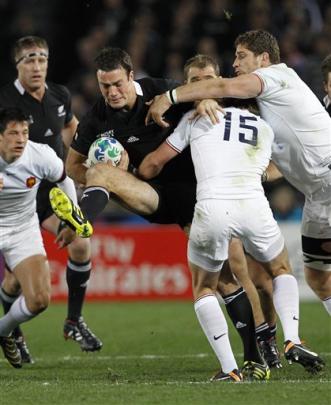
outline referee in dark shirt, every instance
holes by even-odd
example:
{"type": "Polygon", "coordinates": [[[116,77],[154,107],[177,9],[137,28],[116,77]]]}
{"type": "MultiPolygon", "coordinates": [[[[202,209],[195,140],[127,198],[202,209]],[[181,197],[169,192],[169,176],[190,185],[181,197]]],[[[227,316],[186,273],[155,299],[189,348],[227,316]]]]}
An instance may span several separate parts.
{"type": "MultiPolygon", "coordinates": [[[[18,73],[17,79],[12,83],[6,85],[0,89],[0,106],[5,107],[15,106],[20,108],[30,118],[30,140],[41,143],[47,144],[52,147],[60,158],[64,159],[64,145],[69,146],[75,133],[78,122],[71,110],[71,95],[66,87],[46,81],[49,51],[47,43],[43,38],[28,36],[20,39],[16,42],[13,51],[14,60],[18,73]]],[[[81,315],[87,283],[91,272],[90,249],[90,241],[77,238],[68,248],[69,254],[66,275],[69,292],[68,297],[68,313],[64,325],[64,335],[66,339],[70,338],[78,342],[83,350],[90,351],[99,350],[102,345],[101,341],[89,330],[81,315]]],[[[48,196],[52,184],[45,181],[41,184],[37,197],[37,210],[41,226],[56,235],[59,228],[59,221],[51,209],[48,196]]],[[[7,311],[20,293],[19,285],[7,270],[1,286],[0,293],[5,313],[7,311]]],[[[21,352],[23,361],[32,362],[21,330],[17,328],[14,332],[16,342],[21,352]]]]}

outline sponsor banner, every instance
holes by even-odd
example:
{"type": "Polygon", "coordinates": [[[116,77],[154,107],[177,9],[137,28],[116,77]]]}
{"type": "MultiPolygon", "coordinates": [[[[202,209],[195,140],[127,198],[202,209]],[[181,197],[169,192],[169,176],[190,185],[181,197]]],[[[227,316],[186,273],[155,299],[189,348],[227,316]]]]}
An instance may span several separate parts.
{"type": "MultiPolygon", "coordinates": [[[[95,226],[95,232],[91,240],[93,268],[87,291],[87,300],[137,300],[148,299],[152,300],[163,299],[169,300],[174,299],[192,299],[191,284],[191,279],[186,260],[187,241],[183,232],[176,226],[125,227],[103,226],[95,226]]],[[[304,280],[303,264],[301,249],[300,222],[281,222],[280,226],[286,241],[292,267],[299,284],[300,298],[306,300],[317,299],[304,280]]],[[[66,250],[60,250],[55,247],[53,236],[44,231],[44,239],[52,273],[52,298],[56,300],[64,300],[67,295],[67,289],[65,271],[67,257],[66,250]]]]}
{"type": "MultiPolygon", "coordinates": [[[[95,231],[91,239],[93,268],[87,291],[87,299],[94,300],[130,300],[149,299],[153,300],[160,299],[192,299],[191,278],[186,259],[187,240],[183,232],[176,226],[126,227],[102,226],[96,226],[95,231]]],[[[67,257],[66,251],[55,248],[53,236],[44,231],[43,235],[52,273],[52,299],[58,300],[65,299],[67,295],[67,289],[65,272],[67,257]]]]}

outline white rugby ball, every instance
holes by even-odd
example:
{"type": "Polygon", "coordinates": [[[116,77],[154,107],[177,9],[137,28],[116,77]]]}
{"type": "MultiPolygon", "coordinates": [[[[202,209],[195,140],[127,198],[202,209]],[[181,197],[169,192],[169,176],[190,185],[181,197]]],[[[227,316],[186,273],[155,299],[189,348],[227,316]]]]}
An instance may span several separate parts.
{"type": "Polygon", "coordinates": [[[112,137],[100,137],[93,142],[89,149],[88,155],[87,164],[90,167],[97,163],[110,161],[114,165],[112,166],[117,166],[120,162],[121,158],[121,154],[124,149],[121,143],[116,139],[112,137]]]}

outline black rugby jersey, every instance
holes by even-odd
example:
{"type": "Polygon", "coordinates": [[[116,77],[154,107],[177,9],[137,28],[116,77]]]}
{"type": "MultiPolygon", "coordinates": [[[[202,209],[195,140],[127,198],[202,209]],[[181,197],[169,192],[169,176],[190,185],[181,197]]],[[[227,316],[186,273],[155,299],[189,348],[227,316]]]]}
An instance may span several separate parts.
{"type": "Polygon", "coordinates": [[[61,132],[65,125],[73,119],[73,114],[71,110],[71,97],[67,88],[63,86],[51,82],[47,82],[46,90],[43,98],[40,102],[25,91],[18,79],[15,82],[8,84],[0,89],[0,107],[18,107],[30,118],[29,137],[32,141],[47,144],[56,152],[59,157],[63,159],[64,155],[62,136],[61,132]]]}
{"type": "MultiPolygon", "coordinates": [[[[134,107],[131,111],[116,110],[107,105],[101,96],[92,108],[81,120],[71,146],[74,150],[83,155],[87,156],[89,148],[95,139],[101,136],[113,136],[121,143],[128,153],[132,165],[138,167],[141,162],[146,155],[157,148],[174,129],[185,112],[191,108],[192,104],[182,104],[171,107],[166,114],[165,117],[170,126],[169,128],[162,128],[153,122],[145,127],[145,119],[148,111],[148,107],[145,103],[150,100],[155,96],[161,94],[170,89],[178,86],[177,82],[170,80],[162,79],[144,78],[135,81],[137,99],[134,107]]],[[[192,160],[189,147],[185,149],[182,153],[166,164],[164,168],[158,177],[159,180],[166,181],[188,181],[195,182],[195,178],[192,160]]]]}

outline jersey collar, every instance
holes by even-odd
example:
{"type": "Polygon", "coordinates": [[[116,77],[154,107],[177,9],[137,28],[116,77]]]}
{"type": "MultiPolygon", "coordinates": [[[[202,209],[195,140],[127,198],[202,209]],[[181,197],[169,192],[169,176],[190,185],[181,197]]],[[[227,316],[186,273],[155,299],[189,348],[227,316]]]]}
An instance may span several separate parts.
{"type": "MultiPolygon", "coordinates": [[[[25,91],[26,92],[23,86],[19,80],[20,79],[17,79],[14,81],[14,85],[18,91],[21,95],[24,95],[25,91]]],[[[46,90],[48,88],[47,83],[45,83],[46,90]]]]}
{"type": "Polygon", "coordinates": [[[143,96],[143,91],[141,86],[138,82],[134,81],[133,84],[134,82],[135,89],[137,96],[143,96]]]}

